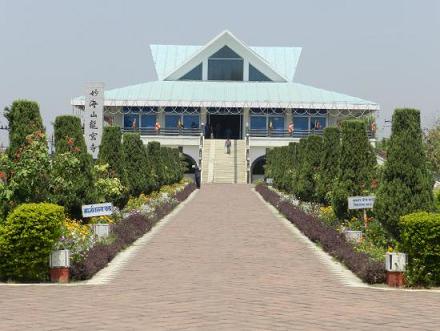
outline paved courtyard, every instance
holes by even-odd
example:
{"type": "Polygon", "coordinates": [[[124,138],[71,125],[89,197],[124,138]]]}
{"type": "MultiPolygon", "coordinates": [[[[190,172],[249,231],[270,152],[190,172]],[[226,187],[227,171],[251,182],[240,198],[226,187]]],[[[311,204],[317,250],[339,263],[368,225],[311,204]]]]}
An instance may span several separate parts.
{"type": "Polygon", "coordinates": [[[401,328],[435,330],[440,330],[440,293],[397,291],[388,291],[366,288],[354,288],[344,285],[316,256],[309,247],[291,233],[247,185],[217,185],[205,185],[138,253],[110,283],[105,285],[61,286],[0,286],[0,330],[63,330],[67,329],[88,330],[247,330],[362,329],[393,330],[401,328]]]}

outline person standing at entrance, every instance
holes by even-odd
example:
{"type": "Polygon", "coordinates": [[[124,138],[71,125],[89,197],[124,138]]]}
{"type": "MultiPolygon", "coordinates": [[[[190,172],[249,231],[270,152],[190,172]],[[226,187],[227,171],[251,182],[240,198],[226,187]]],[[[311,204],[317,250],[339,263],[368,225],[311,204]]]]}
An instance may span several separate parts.
{"type": "Polygon", "coordinates": [[[199,189],[201,185],[201,171],[198,165],[196,163],[194,166],[193,164],[196,187],[199,189]]]}
{"type": "Polygon", "coordinates": [[[225,142],[226,153],[229,154],[230,154],[231,142],[229,138],[227,138],[225,142]]]}

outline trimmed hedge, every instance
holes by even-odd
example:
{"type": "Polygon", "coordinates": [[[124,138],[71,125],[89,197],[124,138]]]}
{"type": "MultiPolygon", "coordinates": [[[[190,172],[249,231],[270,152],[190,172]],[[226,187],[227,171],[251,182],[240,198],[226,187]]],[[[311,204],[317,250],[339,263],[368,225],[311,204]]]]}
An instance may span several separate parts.
{"type": "MultiPolygon", "coordinates": [[[[168,203],[160,208],[153,219],[150,219],[141,214],[133,214],[112,226],[112,233],[116,239],[109,244],[99,243],[92,248],[88,253],[86,257],[83,261],[72,264],[71,269],[72,278],[76,280],[84,280],[89,279],[100,270],[106,266],[119,252],[127,247],[151,229],[153,225],[173,210],[177,205],[168,203]]],[[[176,193],[174,197],[179,203],[185,200],[196,188],[194,182],[187,185],[184,189],[176,193]]]]}
{"type": "Polygon", "coordinates": [[[353,245],[345,240],[342,234],[337,231],[317,218],[308,214],[297,208],[287,201],[283,200],[277,193],[270,189],[264,184],[256,185],[256,190],[264,199],[275,207],[291,222],[312,241],[320,244],[325,251],[346,265],[355,274],[364,281],[371,284],[378,283],[383,283],[385,280],[385,271],[383,263],[377,262],[370,258],[367,254],[355,251],[353,245]]]}
{"type": "Polygon", "coordinates": [[[0,225],[0,279],[4,280],[35,281],[45,281],[48,277],[48,270],[49,256],[55,244],[59,239],[62,233],[62,227],[65,216],[63,207],[54,204],[46,203],[29,203],[20,205],[9,214],[5,222],[0,225]]]}
{"type": "Polygon", "coordinates": [[[401,234],[401,241],[399,247],[400,250],[408,254],[409,261],[408,265],[408,269],[406,274],[409,285],[421,285],[425,286],[440,285],[440,213],[434,213],[420,212],[407,215],[400,218],[399,226],[401,234]]]}

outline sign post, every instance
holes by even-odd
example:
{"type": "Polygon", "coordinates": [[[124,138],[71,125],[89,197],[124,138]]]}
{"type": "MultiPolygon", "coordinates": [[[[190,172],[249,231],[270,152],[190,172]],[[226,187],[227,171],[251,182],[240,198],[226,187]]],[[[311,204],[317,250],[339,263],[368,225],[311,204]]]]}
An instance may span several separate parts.
{"type": "Polygon", "coordinates": [[[353,197],[348,197],[348,208],[352,210],[363,209],[364,219],[365,228],[367,228],[368,224],[367,212],[365,211],[368,209],[372,209],[374,205],[375,200],[375,196],[351,196],[353,197]]]}
{"type": "Polygon", "coordinates": [[[113,213],[113,207],[112,203],[102,203],[98,204],[82,205],[82,214],[84,218],[89,217],[101,216],[110,215],[113,213]]]}
{"type": "Polygon", "coordinates": [[[86,87],[84,120],[84,132],[87,151],[92,155],[94,159],[98,159],[99,147],[101,142],[103,127],[104,94],[104,83],[89,83],[86,87]]]}

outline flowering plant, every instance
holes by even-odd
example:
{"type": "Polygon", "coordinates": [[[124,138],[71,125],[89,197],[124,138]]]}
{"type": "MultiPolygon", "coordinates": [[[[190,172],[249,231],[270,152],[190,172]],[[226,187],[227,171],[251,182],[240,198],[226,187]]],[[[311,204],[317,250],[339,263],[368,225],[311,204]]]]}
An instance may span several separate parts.
{"type": "Polygon", "coordinates": [[[66,249],[70,250],[71,257],[72,261],[79,261],[83,260],[88,252],[94,245],[96,240],[89,226],[81,224],[79,221],[66,218],[63,225],[63,230],[62,235],[59,240],[53,249],[66,249]]]}
{"type": "Polygon", "coordinates": [[[113,218],[110,216],[105,215],[103,216],[99,216],[91,217],[89,221],[89,224],[111,224],[115,223],[113,218]]]}
{"type": "Polygon", "coordinates": [[[126,188],[122,184],[119,178],[111,177],[109,170],[109,164],[99,164],[94,166],[94,173],[96,178],[95,185],[96,197],[96,201],[99,202],[114,201],[121,197],[121,195],[125,192],[126,188]]]}

